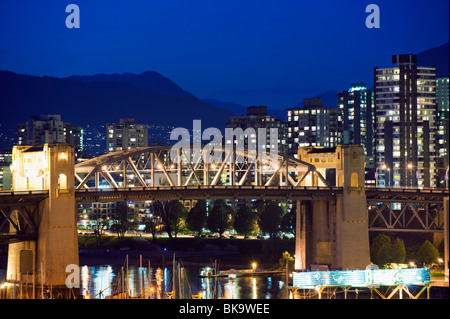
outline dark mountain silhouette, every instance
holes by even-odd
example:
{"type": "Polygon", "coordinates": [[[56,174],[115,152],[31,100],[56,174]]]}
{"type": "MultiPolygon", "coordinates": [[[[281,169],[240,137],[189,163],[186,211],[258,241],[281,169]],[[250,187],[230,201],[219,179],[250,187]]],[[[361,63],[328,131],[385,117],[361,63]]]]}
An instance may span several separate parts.
{"type": "Polygon", "coordinates": [[[148,90],[155,93],[172,96],[187,97],[193,97],[193,95],[184,90],[172,81],[159,73],[154,71],[147,71],[140,74],[127,73],[119,74],[98,74],[90,76],[76,75],[68,77],[66,79],[93,83],[96,82],[125,82],[145,90],[148,90]]]}
{"type": "MultiPolygon", "coordinates": [[[[224,102],[213,99],[207,99],[201,100],[183,89],[171,80],[154,71],[147,71],[140,74],[127,73],[117,74],[76,75],[64,78],[30,76],[7,71],[0,71],[0,123],[16,123],[26,121],[31,115],[47,113],[61,114],[64,120],[78,125],[93,124],[104,124],[110,122],[118,122],[119,118],[134,117],[138,122],[167,125],[180,126],[191,128],[193,119],[201,119],[203,127],[214,127],[223,128],[230,116],[246,114],[246,107],[235,103],[224,102]]],[[[437,66],[437,76],[448,76],[449,70],[449,43],[418,53],[418,65],[437,66]]],[[[336,90],[329,90],[319,95],[325,107],[336,107],[336,90]]],[[[274,115],[281,120],[285,120],[285,110],[269,109],[269,113],[274,115]]],[[[303,97],[299,97],[299,105],[303,104],[303,97]]],[[[354,79],[360,81],[365,79],[354,79]]]]}
{"type": "Polygon", "coordinates": [[[121,75],[103,75],[63,78],[29,76],[6,71],[0,71],[0,103],[2,111],[0,122],[12,122],[17,123],[27,120],[31,115],[47,113],[54,114],[61,114],[63,120],[79,125],[92,124],[104,124],[112,122],[118,122],[120,118],[130,117],[135,118],[137,122],[178,126],[192,128],[192,119],[201,119],[203,127],[213,126],[220,128],[224,127],[227,120],[233,113],[226,109],[207,103],[184,91],[174,83],[155,72],[146,72],[140,75],[125,74],[121,75]],[[154,92],[160,90],[165,93],[154,92]]]}
{"type": "MultiPolygon", "coordinates": [[[[247,106],[231,102],[226,102],[220,101],[216,99],[208,98],[209,99],[204,99],[202,100],[206,102],[217,106],[218,107],[225,108],[231,111],[236,115],[246,115],[247,113],[247,106]]],[[[286,114],[285,110],[273,109],[268,109],[268,113],[269,115],[273,115],[278,119],[282,120],[283,121],[285,120],[286,114]]]]}
{"type": "Polygon", "coordinates": [[[417,59],[418,65],[427,66],[436,66],[436,77],[449,77],[449,42],[440,46],[426,50],[417,54],[417,59]]]}

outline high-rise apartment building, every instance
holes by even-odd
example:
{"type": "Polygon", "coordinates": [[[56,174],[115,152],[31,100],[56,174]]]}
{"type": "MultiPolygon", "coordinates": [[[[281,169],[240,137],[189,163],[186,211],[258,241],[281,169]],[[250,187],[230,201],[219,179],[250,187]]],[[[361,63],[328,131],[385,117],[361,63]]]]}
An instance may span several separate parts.
{"type": "Polygon", "coordinates": [[[18,124],[18,144],[21,145],[35,145],[33,146],[43,145],[47,143],[65,143],[67,138],[66,133],[67,128],[65,124],[61,119],[61,115],[43,114],[44,115],[33,116],[26,122],[18,124]]]}
{"type": "Polygon", "coordinates": [[[438,111],[449,111],[449,77],[441,77],[436,79],[436,102],[438,111]]]}
{"type": "Polygon", "coordinates": [[[4,154],[0,154],[0,191],[3,190],[8,190],[12,189],[12,176],[10,168],[10,166],[12,162],[12,155],[11,153],[8,153],[4,154]]]}
{"type": "Polygon", "coordinates": [[[376,145],[376,160],[378,180],[378,185],[392,186],[435,187],[435,168],[436,94],[436,71],[434,67],[423,67],[417,65],[417,56],[410,54],[404,55],[393,55],[392,60],[396,67],[374,69],[376,127],[375,131],[376,145]]]}
{"type": "Polygon", "coordinates": [[[322,146],[327,148],[334,147],[339,144],[341,137],[341,129],[340,125],[341,119],[339,108],[328,108],[324,107],[320,98],[314,98],[310,99],[304,99],[304,103],[303,107],[298,107],[286,109],[287,113],[286,131],[287,137],[287,154],[296,155],[299,147],[306,146],[322,146]]]}
{"type": "Polygon", "coordinates": [[[354,144],[363,146],[366,158],[372,158],[374,153],[373,132],[373,121],[374,117],[373,102],[373,91],[368,89],[365,83],[353,83],[347,91],[338,92],[338,106],[342,115],[342,144],[354,144]]]}
{"type": "Polygon", "coordinates": [[[30,145],[37,146],[46,144],[61,143],[66,143],[72,145],[74,148],[76,158],[81,155],[83,148],[83,128],[75,125],[71,125],[71,123],[62,121],[61,115],[51,114],[43,114],[30,117],[29,120],[23,123],[18,123],[17,130],[18,145],[30,145]]]}
{"type": "Polygon", "coordinates": [[[442,188],[448,187],[449,177],[449,77],[436,78],[436,92],[437,114],[436,149],[436,167],[437,171],[436,178],[436,186],[442,188]]]}
{"type": "Polygon", "coordinates": [[[148,124],[139,124],[135,123],[135,119],[131,119],[120,119],[119,124],[107,124],[106,129],[106,151],[111,152],[135,148],[140,147],[148,147],[148,124]]]}
{"type": "MultiPolygon", "coordinates": [[[[249,128],[253,128],[255,131],[255,136],[249,136],[245,137],[256,145],[259,141],[257,137],[258,129],[262,128],[266,128],[266,135],[264,139],[265,143],[264,145],[259,145],[260,147],[264,147],[268,153],[269,151],[275,147],[271,141],[275,141],[278,145],[278,153],[281,154],[285,153],[286,149],[284,129],[283,122],[272,115],[269,115],[266,106],[249,106],[247,109],[247,114],[242,116],[231,116],[226,125],[227,128],[240,128],[244,131],[249,128]],[[270,130],[272,129],[278,129],[276,130],[270,130]]],[[[224,140],[227,144],[233,142],[230,140],[224,140]]]]}

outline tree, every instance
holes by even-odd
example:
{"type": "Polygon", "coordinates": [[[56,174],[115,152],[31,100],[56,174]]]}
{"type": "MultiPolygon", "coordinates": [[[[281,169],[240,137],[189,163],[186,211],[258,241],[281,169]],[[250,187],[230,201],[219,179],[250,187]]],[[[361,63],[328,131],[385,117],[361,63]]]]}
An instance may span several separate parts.
{"type": "Polygon", "coordinates": [[[96,221],[96,222],[92,227],[94,231],[94,235],[96,239],[97,245],[101,245],[102,241],[102,237],[104,229],[106,228],[107,224],[106,220],[99,218],[96,221]]]}
{"type": "Polygon", "coordinates": [[[375,257],[374,263],[380,267],[381,268],[383,268],[386,264],[390,263],[391,259],[391,248],[385,243],[384,242],[378,251],[375,257]]]}
{"type": "Polygon", "coordinates": [[[393,244],[391,250],[391,256],[392,260],[390,260],[394,263],[404,263],[404,262],[406,258],[406,251],[404,243],[400,238],[396,238],[396,239],[393,244]]]}
{"type": "Polygon", "coordinates": [[[389,263],[391,259],[391,252],[392,246],[390,237],[382,233],[379,233],[373,242],[370,248],[370,252],[371,260],[374,264],[378,265],[380,268],[387,263],[389,263]]]}
{"type": "Polygon", "coordinates": [[[286,233],[290,233],[294,235],[295,237],[296,225],[296,205],[297,204],[293,205],[292,209],[284,214],[281,219],[281,231],[285,232],[286,233]]]}
{"type": "Polygon", "coordinates": [[[270,201],[266,203],[263,211],[260,216],[258,220],[258,224],[262,232],[267,233],[272,238],[276,238],[280,229],[280,224],[283,211],[274,201],[270,201]]]}
{"type": "Polygon", "coordinates": [[[168,235],[170,240],[173,238],[173,234],[176,236],[181,229],[184,223],[187,213],[187,211],[183,204],[176,200],[170,201],[153,201],[151,208],[153,213],[158,217],[160,217],[166,231],[168,235]]]}
{"type": "Polygon", "coordinates": [[[247,236],[256,231],[257,227],[257,220],[258,216],[254,213],[248,205],[243,205],[237,210],[233,225],[234,229],[240,234],[243,234],[247,239],[247,236]]]}
{"type": "Polygon", "coordinates": [[[419,262],[427,264],[431,264],[437,262],[438,256],[439,258],[439,253],[437,249],[430,241],[426,240],[420,247],[418,253],[420,259],[419,262]]]}
{"type": "Polygon", "coordinates": [[[203,227],[205,227],[207,218],[207,210],[206,201],[204,200],[199,200],[189,212],[186,221],[187,226],[190,230],[198,233],[198,235],[201,235],[203,227]]]}
{"type": "Polygon", "coordinates": [[[288,266],[290,270],[292,270],[294,269],[294,265],[295,261],[293,257],[290,255],[288,251],[284,251],[286,252],[283,252],[282,256],[279,260],[279,265],[284,268],[286,267],[286,263],[288,262],[288,266]]]}
{"type": "Polygon", "coordinates": [[[233,222],[233,218],[234,212],[232,208],[226,204],[225,200],[216,200],[212,209],[207,219],[207,225],[210,231],[219,233],[219,237],[221,238],[223,233],[227,230],[232,228],[233,222]]]}
{"type": "Polygon", "coordinates": [[[116,232],[119,239],[123,239],[128,227],[128,206],[126,202],[117,202],[116,205],[115,223],[111,226],[111,231],[112,231],[116,232]]]}
{"type": "Polygon", "coordinates": [[[146,224],[146,232],[150,232],[152,235],[152,240],[154,240],[157,238],[158,226],[161,224],[158,217],[156,215],[152,214],[150,216],[145,218],[144,221],[145,226],[146,224]]]}

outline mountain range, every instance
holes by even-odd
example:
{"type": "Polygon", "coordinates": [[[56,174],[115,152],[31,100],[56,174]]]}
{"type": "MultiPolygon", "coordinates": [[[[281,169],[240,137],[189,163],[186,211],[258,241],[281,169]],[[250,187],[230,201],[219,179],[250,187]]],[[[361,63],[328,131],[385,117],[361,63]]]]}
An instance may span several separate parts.
{"type": "MultiPolygon", "coordinates": [[[[64,121],[79,125],[115,123],[121,118],[135,118],[137,122],[153,124],[180,126],[188,128],[192,128],[192,119],[202,119],[202,128],[211,127],[223,128],[230,116],[246,114],[246,106],[234,103],[219,101],[213,98],[201,99],[186,91],[171,80],[155,71],[148,71],[138,74],[129,73],[117,74],[76,75],[63,78],[45,76],[41,77],[14,73],[10,71],[0,71],[0,106],[1,110],[0,123],[16,123],[26,121],[30,116],[38,114],[61,114],[64,121]]],[[[449,43],[417,54],[419,65],[431,65],[437,67],[437,76],[448,76],[449,70],[448,58],[449,54],[449,43]]],[[[336,105],[336,92],[342,88],[330,89],[319,95],[325,106],[332,107],[336,105]]],[[[268,112],[285,121],[285,111],[270,109],[268,112]]]]}

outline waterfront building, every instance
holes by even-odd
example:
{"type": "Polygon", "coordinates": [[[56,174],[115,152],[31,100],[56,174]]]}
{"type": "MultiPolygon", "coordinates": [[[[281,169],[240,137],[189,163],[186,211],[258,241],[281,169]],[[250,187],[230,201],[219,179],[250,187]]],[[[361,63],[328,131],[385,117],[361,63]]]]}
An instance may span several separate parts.
{"type": "Polygon", "coordinates": [[[376,130],[375,128],[377,174],[378,185],[390,186],[435,187],[436,153],[435,143],[436,137],[436,67],[417,66],[417,56],[410,54],[394,55],[391,61],[396,65],[392,68],[374,68],[376,130]]]}
{"type": "Polygon", "coordinates": [[[448,111],[449,109],[449,77],[441,77],[436,79],[436,102],[438,111],[448,111]]]}
{"type": "Polygon", "coordinates": [[[17,124],[17,144],[20,145],[43,146],[45,144],[65,143],[74,146],[75,158],[77,158],[83,151],[83,128],[79,126],[73,125],[71,123],[62,121],[61,115],[55,114],[43,114],[31,116],[26,122],[17,124]]]}
{"type": "Polygon", "coordinates": [[[368,89],[367,88],[366,84],[361,82],[362,83],[351,83],[349,90],[338,92],[338,106],[342,115],[342,144],[354,144],[363,146],[366,158],[370,158],[373,157],[373,122],[374,115],[373,110],[373,91],[368,89]]]}
{"type": "Polygon", "coordinates": [[[442,188],[448,187],[449,171],[449,120],[449,78],[447,77],[436,78],[436,93],[437,115],[436,149],[436,168],[437,166],[436,183],[437,187],[442,188]]]}
{"type": "Polygon", "coordinates": [[[293,155],[297,155],[298,147],[313,146],[322,146],[328,148],[337,146],[341,138],[341,127],[340,123],[342,119],[339,108],[330,108],[324,107],[320,98],[313,98],[309,99],[304,99],[304,103],[303,107],[286,108],[287,114],[286,130],[287,132],[287,153],[293,155]]]}
{"type": "MultiPolygon", "coordinates": [[[[270,149],[275,147],[271,141],[277,141],[278,145],[278,154],[284,154],[286,150],[286,145],[283,122],[279,119],[278,119],[273,115],[268,114],[267,106],[248,106],[246,115],[234,116],[230,117],[226,125],[227,128],[231,128],[233,129],[240,128],[244,131],[249,128],[253,128],[255,131],[255,135],[242,137],[249,139],[256,145],[258,143],[257,136],[259,128],[265,128],[266,130],[265,144],[259,146],[265,148],[266,152],[270,152],[270,149]],[[277,129],[277,131],[271,130],[272,129],[277,129]]],[[[232,143],[232,140],[225,139],[226,144],[232,143]]]]}
{"type": "Polygon", "coordinates": [[[107,124],[106,127],[106,153],[111,152],[135,148],[140,147],[148,147],[148,124],[139,124],[135,122],[135,119],[127,118],[125,119],[120,119],[119,123],[107,124]]]}
{"type": "Polygon", "coordinates": [[[10,168],[10,166],[12,162],[12,153],[2,153],[4,154],[0,154],[0,191],[3,190],[11,190],[12,188],[12,176],[10,168]]]}

